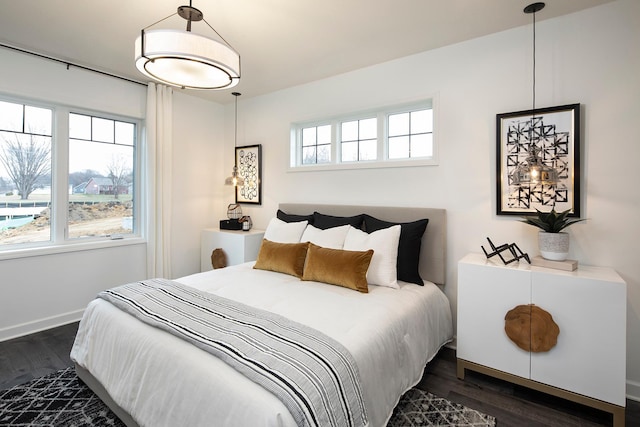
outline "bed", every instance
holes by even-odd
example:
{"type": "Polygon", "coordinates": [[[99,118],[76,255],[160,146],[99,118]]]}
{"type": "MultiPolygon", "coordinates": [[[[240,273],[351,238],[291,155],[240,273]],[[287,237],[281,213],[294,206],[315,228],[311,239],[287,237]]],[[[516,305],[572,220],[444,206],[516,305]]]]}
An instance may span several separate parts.
{"type": "MultiPolygon", "coordinates": [[[[362,404],[366,413],[364,425],[384,427],[402,394],[420,381],[425,366],[452,337],[452,321],[449,303],[441,289],[445,282],[446,213],[443,209],[301,204],[280,204],[280,210],[291,217],[308,216],[318,211],[328,218],[346,218],[366,214],[375,219],[406,224],[428,217],[428,224],[421,238],[418,270],[424,286],[398,280],[397,287],[369,285],[364,292],[278,272],[254,268],[253,262],[183,277],[174,281],[191,289],[281,316],[329,338],[347,351],[357,367],[362,404]]],[[[79,377],[129,426],[213,425],[218,426],[292,426],[300,424],[299,418],[287,403],[266,388],[256,383],[211,353],[162,329],[141,321],[104,299],[98,297],[86,308],[71,354],[79,377]]],[[[328,232],[314,229],[317,235],[326,236],[328,232]]]]}

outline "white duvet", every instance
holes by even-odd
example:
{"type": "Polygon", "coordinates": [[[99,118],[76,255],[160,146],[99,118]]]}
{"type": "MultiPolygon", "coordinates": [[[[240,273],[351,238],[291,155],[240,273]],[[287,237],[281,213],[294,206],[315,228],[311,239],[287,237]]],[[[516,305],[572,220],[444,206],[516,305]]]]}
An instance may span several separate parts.
{"type": "MultiPolygon", "coordinates": [[[[176,279],[181,283],[285,316],[323,332],[344,345],[353,355],[358,365],[369,424],[376,427],[385,425],[401,395],[420,380],[425,365],[452,336],[452,319],[448,300],[436,285],[427,282],[424,287],[400,282],[400,290],[370,285],[368,294],[322,283],[301,281],[289,275],[252,269],[253,262],[176,279]]],[[[94,374],[116,402],[142,426],[246,426],[295,426],[290,413],[276,397],[211,355],[167,333],[142,323],[103,300],[97,298],[86,308],[71,354],[72,361],[94,374]]]]}

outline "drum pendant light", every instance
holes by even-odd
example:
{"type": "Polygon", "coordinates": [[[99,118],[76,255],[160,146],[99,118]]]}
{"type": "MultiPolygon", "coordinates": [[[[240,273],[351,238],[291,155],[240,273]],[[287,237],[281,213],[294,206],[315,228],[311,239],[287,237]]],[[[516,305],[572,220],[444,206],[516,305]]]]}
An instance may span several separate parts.
{"type": "Polygon", "coordinates": [[[141,35],[135,40],[135,63],[139,71],[148,77],[163,84],[191,89],[213,90],[230,88],[238,84],[240,77],[240,56],[204,18],[201,11],[191,6],[191,0],[189,6],[179,6],[176,13],[187,21],[186,31],[175,29],[149,29],[153,26],[175,15],[175,13],[141,30],[141,35]],[[220,41],[197,34],[191,33],[192,22],[203,21],[216,34],[220,41]]]}

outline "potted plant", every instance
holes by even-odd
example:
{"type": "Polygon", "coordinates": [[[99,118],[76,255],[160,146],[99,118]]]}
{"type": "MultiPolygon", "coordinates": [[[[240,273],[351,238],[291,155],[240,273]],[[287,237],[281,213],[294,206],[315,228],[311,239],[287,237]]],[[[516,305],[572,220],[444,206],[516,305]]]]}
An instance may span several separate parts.
{"type": "Polygon", "coordinates": [[[522,222],[537,227],[541,230],[538,235],[539,249],[543,258],[556,261],[562,261],[567,258],[569,250],[569,234],[562,230],[573,224],[585,220],[578,218],[568,218],[571,209],[558,213],[553,209],[549,212],[543,212],[536,209],[538,216],[524,217],[522,222]]]}

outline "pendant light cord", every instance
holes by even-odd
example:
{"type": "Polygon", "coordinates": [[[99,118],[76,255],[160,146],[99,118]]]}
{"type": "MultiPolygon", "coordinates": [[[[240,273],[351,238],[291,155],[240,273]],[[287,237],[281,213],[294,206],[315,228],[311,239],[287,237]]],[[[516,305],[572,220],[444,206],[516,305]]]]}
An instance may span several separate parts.
{"type": "MultiPolygon", "coordinates": [[[[536,13],[534,10],[533,15],[533,83],[532,88],[533,86],[532,103],[532,122],[535,117],[536,93],[536,13]]],[[[533,127],[533,122],[532,125],[533,127]]]]}

